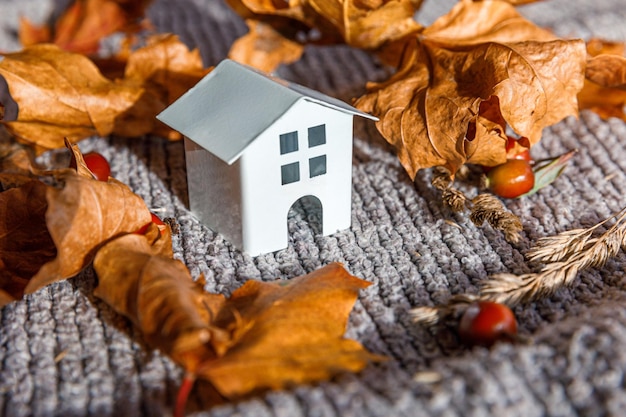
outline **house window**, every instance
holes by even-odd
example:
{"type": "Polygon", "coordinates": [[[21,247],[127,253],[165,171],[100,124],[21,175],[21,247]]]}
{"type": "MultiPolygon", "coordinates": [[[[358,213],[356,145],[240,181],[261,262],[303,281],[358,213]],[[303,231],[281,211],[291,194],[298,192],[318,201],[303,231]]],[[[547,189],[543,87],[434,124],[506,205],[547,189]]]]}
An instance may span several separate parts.
{"type": "Polygon", "coordinates": [[[308,144],[309,148],[325,144],[326,143],[326,139],[325,124],[320,125],[308,128],[308,144]]]}
{"type": "Polygon", "coordinates": [[[286,133],[280,135],[280,153],[281,155],[289,153],[298,151],[298,132],[296,131],[286,133]]]}
{"type": "Polygon", "coordinates": [[[299,162],[292,163],[281,166],[281,170],[282,184],[283,185],[296,182],[300,180],[299,162]]]}
{"type": "MultiPolygon", "coordinates": [[[[288,159],[293,161],[294,156],[299,156],[299,161],[281,165],[281,179],[282,185],[290,184],[300,181],[300,161],[306,164],[307,152],[304,151],[299,154],[290,156],[288,159]]],[[[279,135],[280,141],[280,155],[291,154],[299,151],[298,136],[298,131],[293,131],[279,135]]],[[[312,178],[327,174],[327,159],[326,154],[308,158],[309,174],[309,178],[312,178]]],[[[326,133],[325,124],[308,128],[308,147],[311,148],[326,144],[326,133]]]]}
{"type": "Polygon", "coordinates": [[[310,179],[317,176],[326,174],[326,155],[322,155],[317,157],[311,158],[309,160],[309,169],[310,179]]]}

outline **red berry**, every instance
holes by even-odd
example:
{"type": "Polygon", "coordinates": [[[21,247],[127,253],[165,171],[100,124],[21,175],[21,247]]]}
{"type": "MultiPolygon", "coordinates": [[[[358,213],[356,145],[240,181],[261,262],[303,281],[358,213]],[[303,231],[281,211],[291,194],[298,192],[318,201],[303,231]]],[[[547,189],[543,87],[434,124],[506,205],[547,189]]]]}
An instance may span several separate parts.
{"type": "Polygon", "coordinates": [[[84,154],[83,157],[85,163],[89,169],[94,175],[97,180],[107,182],[111,172],[109,163],[101,154],[94,152],[89,152],[91,153],[84,154]]]}
{"type": "Polygon", "coordinates": [[[529,150],[530,144],[527,138],[523,137],[517,139],[511,136],[507,136],[507,142],[505,146],[505,149],[507,153],[507,159],[522,159],[528,161],[532,161],[529,150]],[[522,148],[522,150],[512,154],[512,151],[516,146],[518,143],[522,148]]]}
{"type": "Polygon", "coordinates": [[[517,322],[513,313],[506,305],[489,301],[480,301],[470,305],[466,310],[462,316],[459,325],[459,336],[463,342],[472,345],[490,346],[499,340],[511,340],[515,338],[517,334],[517,322]]]}
{"type": "Polygon", "coordinates": [[[532,189],[534,185],[535,179],[534,173],[531,165],[528,161],[521,159],[511,159],[503,164],[497,166],[490,170],[487,175],[487,184],[489,189],[496,195],[506,198],[514,198],[526,193],[532,189]]]}
{"type": "Polygon", "coordinates": [[[532,162],[532,160],[529,149],[525,149],[513,155],[510,159],[517,159],[524,160],[530,162],[532,162]]]}
{"type": "Polygon", "coordinates": [[[153,213],[151,213],[151,222],[150,222],[143,226],[135,232],[133,233],[140,234],[145,234],[149,226],[153,223],[157,225],[161,230],[161,226],[165,227],[165,224],[158,216],[153,213]]]}

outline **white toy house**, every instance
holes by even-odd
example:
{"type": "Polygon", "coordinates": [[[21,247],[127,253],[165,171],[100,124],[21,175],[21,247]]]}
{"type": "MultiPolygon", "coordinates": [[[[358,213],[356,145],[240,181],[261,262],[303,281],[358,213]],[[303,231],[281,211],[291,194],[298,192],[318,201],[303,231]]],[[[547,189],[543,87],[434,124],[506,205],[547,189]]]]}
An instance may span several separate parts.
{"type": "Polygon", "coordinates": [[[318,199],[322,210],[322,234],[328,235],[351,226],[351,187],[353,120],[354,115],[376,120],[373,116],[359,111],[343,102],[310,89],[269,76],[230,60],[224,60],[195,86],[156,117],[184,135],[190,209],[202,222],[241,249],[253,256],[286,248],[288,244],[287,219],[290,208],[302,197],[312,196],[318,199]]]}

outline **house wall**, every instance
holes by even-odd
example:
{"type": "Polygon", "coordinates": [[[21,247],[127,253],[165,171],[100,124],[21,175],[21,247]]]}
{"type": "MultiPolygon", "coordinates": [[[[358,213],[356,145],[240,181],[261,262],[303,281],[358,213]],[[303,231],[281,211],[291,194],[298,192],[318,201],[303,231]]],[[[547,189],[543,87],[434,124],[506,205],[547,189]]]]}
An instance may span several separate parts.
{"type": "Polygon", "coordinates": [[[240,162],[229,165],[189,139],[185,137],[185,150],[190,210],[207,226],[221,234],[238,248],[243,248],[241,206],[240,162]]]}
{"type": "Polygon", "coordinates": [[[285,248],[288,243],[287,218],[290,207],[303,196],[314,195],[321,201],[323,213],[322,218],[323,234],[327,235],[349,227],[351,222],[352,128],[352,115],[306,100],[300,100],[247,148],[241,159],[243,242],[243,249],[252,256],[285,248]],[[280,134],[298,132],[298,150],[281,155],[280,134]],[[308,128],[321,125],[325,126],[326,144],[308,147],[308,128]],[[309,160],[326,154],[326,174],[309,178],[309,160]],[[281,167],[293,163],[299,163],[299,180],[283,185],[281,167]]]}

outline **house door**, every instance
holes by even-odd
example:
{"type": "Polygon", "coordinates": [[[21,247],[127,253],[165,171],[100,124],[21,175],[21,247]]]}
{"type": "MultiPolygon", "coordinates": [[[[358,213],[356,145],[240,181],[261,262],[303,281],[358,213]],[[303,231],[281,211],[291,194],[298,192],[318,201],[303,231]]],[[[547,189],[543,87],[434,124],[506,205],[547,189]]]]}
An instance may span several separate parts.
{"type": "Polygon", "coordinates": [[[323,233],[323,213],[321,201],[316,196],[308,195],[299,199],[290,207],[287,220],[288,222],[288,232],[289,236],[294,236],[295,233],[310,233],[315,236],[323,233]]]}

